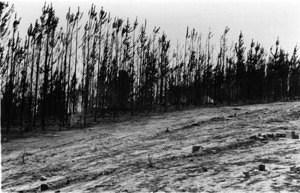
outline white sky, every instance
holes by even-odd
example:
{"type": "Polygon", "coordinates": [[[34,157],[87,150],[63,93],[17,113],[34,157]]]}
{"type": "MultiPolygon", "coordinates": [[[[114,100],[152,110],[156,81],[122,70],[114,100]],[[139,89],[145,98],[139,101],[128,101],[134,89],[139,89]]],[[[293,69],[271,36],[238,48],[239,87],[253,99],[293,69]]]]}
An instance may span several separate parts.
{"type": "MultiPolygon", "coordinates": [[[[177,40],[183,42],[186,30],[186,26],[194,27],[205,36],[210,28],[214,35],[214,40],[217,46],[220,37],[226,25],[230,27],[229,37],[229,41],[237,41],[239,32],[243,31],[246,44],[248,48],[252,38],[256,41],[260,42],[268,50],[279,36],[281,46],[291,52],[296,43],[300,48],[300,0],[90,0],[48,0],[45,2],[52,2],[61,23],[65,20],[65,16],[69,6],[71,6],[71,10],[76,12],[78,6],[86,13],[93,2],[98,10],[103,6],[105,10],[111,12],[111,16],[118,16],[122,18],[129,18],[133,21],[136,15],[141,23],[143,19],[147,19],[149,27],[160,26],[162,30],[166,32],[174,46],[177,40]]],[[[8,0],[8,2],[15,4],[15,8],[18,14],[22,19],[20,27],[21,32],[26,30],[28,25],[41,15],[41,8],[45,1],[43,0],[8,0]]]]}

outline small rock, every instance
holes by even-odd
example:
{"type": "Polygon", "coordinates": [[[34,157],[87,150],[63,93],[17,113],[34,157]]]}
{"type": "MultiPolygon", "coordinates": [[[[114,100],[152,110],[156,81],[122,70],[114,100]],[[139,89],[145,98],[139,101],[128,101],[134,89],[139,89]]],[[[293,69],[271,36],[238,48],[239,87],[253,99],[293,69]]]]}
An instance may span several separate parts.
{"type": "Polygon", "coordinates": [[[41,191],[45,191],[49,189],[48,185],[46,184],[41,184],[40,189],[41,191]]]}
{"type": "Polygon", "coordinates": [[[257,138],[257,140],[263,141],[267,140],[267,137],[264,135],[258,135],[257,138]]]}
{"type": "Polygon", "coordinates": [[[235,112],[234,114],[227,116],[230,118],[236,117],[237,115],[235,112]]]}
{"type": "Polygon", "coordinates": [[[290,171],[297,173],[299,173],[300,175],[300,167],[297,167],[293,166],[295,167],[290,167],[290,171]]]}
{"type": "Polygon", "coordinates": [[[170,132],[168,127],[165,131],[165,133],[169,133],[170,132]]]}
{"type": "Polygon", "coordinates": [[[268,136],[266,137],[270,138],[274,138],[274,134],[272,133],[270,133],[266,135],[268,136]]]}
{"type": "Polygon", "coordinates": [[[252,136],[250,136],[249,139],[256,140],[259,138],[255,135],[252,136]]]}
{"type": "Polygon", "coordinates": [[[201,146],[193,146],[192,149],[192,153],[198,152],[200,150],[201,146]]]}
{"type": "Polygon", "coordinates": [[[148,165],[150,168],[154,167],[152,160],[152,158],[148,153],[148,165]]]}
{"type": "Polygon", "coordinates": [[[260,164],[258,167],[258,170],[261,171],[266,171],[266,168],[264,164],[260,164]]]}
{"type": "Polygon", "coordinates": [[[60,193],[60,190],[56,190],[55,193],[60,193]]]}
{"type": "Polygon", "coordinates": [[[296,135],[295,131],[291,131],[291,136],[296,135]]]}
{"type": "Polygon", "coordinates": [[[8,142],[8,138],[7,137],[3,137],[2,140],[3,144],[4,143],[8,142]]]}
{"type": "Polygon", "coordinates": [[[278,138],[285,138],[286,136],[286,134],[282,133],[277,133],[274,135],[278,138]]]}
{"type": "Polygon", "coordinates": [[[40,181],[46,181],[48,179],[44,176],[41,176],[40,179],[40,181]]]}
{"type": "Polygon", "coordinates": [[[299,135],[294,132],[296,131],[292,131],[291,134],[292,139],[299,139],[299,135]]]}
{"type": "Polygon", "coordinates": [[[247,170],[247,172],[243,172],[245,178],[250,178],[250,174],[247,170]]]}
{"type": "Polygon", "coordinates": [[[217,152],[217,150],[216,149],[212,149],[211,152],[211,153],[216,154],[217,152]]]}

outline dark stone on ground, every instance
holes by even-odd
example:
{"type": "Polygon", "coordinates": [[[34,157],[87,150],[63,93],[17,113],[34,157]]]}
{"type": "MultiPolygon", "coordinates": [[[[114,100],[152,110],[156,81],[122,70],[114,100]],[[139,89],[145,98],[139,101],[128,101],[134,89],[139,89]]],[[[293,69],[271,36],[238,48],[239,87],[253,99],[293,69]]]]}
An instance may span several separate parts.
{"type": "Polygon", "coordinates": [[[258,170],[261,171],[266,171],[266,169],[265,165],[261,164],[258,166],[258,170]]]}
{"type": "Polygon", "coordinates": [[[294,132],[296,131],[292,131],[291,134],[292,139],[299,139],[299,135],[294,132]]]}
{"type": "Polygon", "coordinates": [[[272,133],[270,133],[266,135],[268,136],[266,137],[270,138],[274,138],[274,134],[272,133]]]}
{"type": "Polygon", "coordinates": [[[48,179],[44,176],[41,176],[40,179],[40,181],[46,181],[48,179]]]}
{"type": "Polygon", "coordinates": [[[300,174],[300,167],[297,167],[293,166],[295,167],[290,167],[290,171],[300,174]]]}
{"type": "Polygon", "coordinates": [[[201,146],[193,146],[192,149],[192,153],[198,152],[199,151],[201,146]]]}
{"type": "Polygon", "coordinates": [[[276,136],[278,138],[285,138],[286,136],[286,134],[282,133],[276,133],[275,137],[276,136]]]}
{"type": "Polygon", "coordinates": [[[236,117],[237,115],[235,112],[234,114],[227,116],[230,118],[236,117]]]}
{"type": "Polygon", "coordinates": [[[243,172],[245,178],[249,178],[250,177],[250,173],[248,172],[243,172]]]}
{"type": "Polygon", "coordinates": [[[3,144],[4,143],[8,142],[8,138],[7,137],[3,137],[2,140],[3,144]]]}
{"type": "Polygon", "coordinates": [[[46,184],[41,184],[40,189],[41,191],[45,191],[49,189],[48,185],[46,184]]]}

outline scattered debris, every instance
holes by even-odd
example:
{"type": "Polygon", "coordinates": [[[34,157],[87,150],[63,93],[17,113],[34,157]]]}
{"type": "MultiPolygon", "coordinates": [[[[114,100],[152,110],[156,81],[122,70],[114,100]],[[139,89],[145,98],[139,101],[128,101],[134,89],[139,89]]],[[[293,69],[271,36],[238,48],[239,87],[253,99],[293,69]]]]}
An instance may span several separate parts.
{"type": "MultiPolygon", "coordinates": [[[[271,133],[264,134],[258,133],[260,134],[250,136],[249,139],[254,140],[260,140],[262,141],[271,139],[275,140],[279,138],[285,138],[286,136],[286,134],[284,133],[275,133],[277,134],[271,133]]],[[[297,137],[297,136],[298,135],[294,136],[297,137]]],[[[293,137],[293,134],[292,135],[293,137]]]]}
{"type": "Polygon", "coordinates": [[[278,130],[288,130],[289,128],[285,126],[279,126],[275,128],[278,130]]]}

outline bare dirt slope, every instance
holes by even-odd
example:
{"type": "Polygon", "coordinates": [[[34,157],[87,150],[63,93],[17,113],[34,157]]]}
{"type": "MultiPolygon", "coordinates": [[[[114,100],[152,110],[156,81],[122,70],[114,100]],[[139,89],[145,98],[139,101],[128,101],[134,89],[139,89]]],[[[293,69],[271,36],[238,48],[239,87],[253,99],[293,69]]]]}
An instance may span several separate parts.
{"type": "Polygon", "coordinates": [[[74,192],[150,192],[175,192],[275,192],[283,191],[292,192],[300,192],[300,140],[291,138],[291,130],[300,133],[300,102],[291,102],[233,107],[209,108],[197,109],[139,118],[124,122],[102,124],[83,130],[64,131],[41,135],[37,137],[13,140],[7,143],[2,144],[2,190],[6,192],[14,192],[18,191],[31,192],[39,191],[41,184],[46,184],[47,191],[74,192]],[[263,171],[258,170],[259,165],[263,165],[267,168],[263,171]],[[198,146],[197,151],[192,153],[192,146],[198,146]]]}

